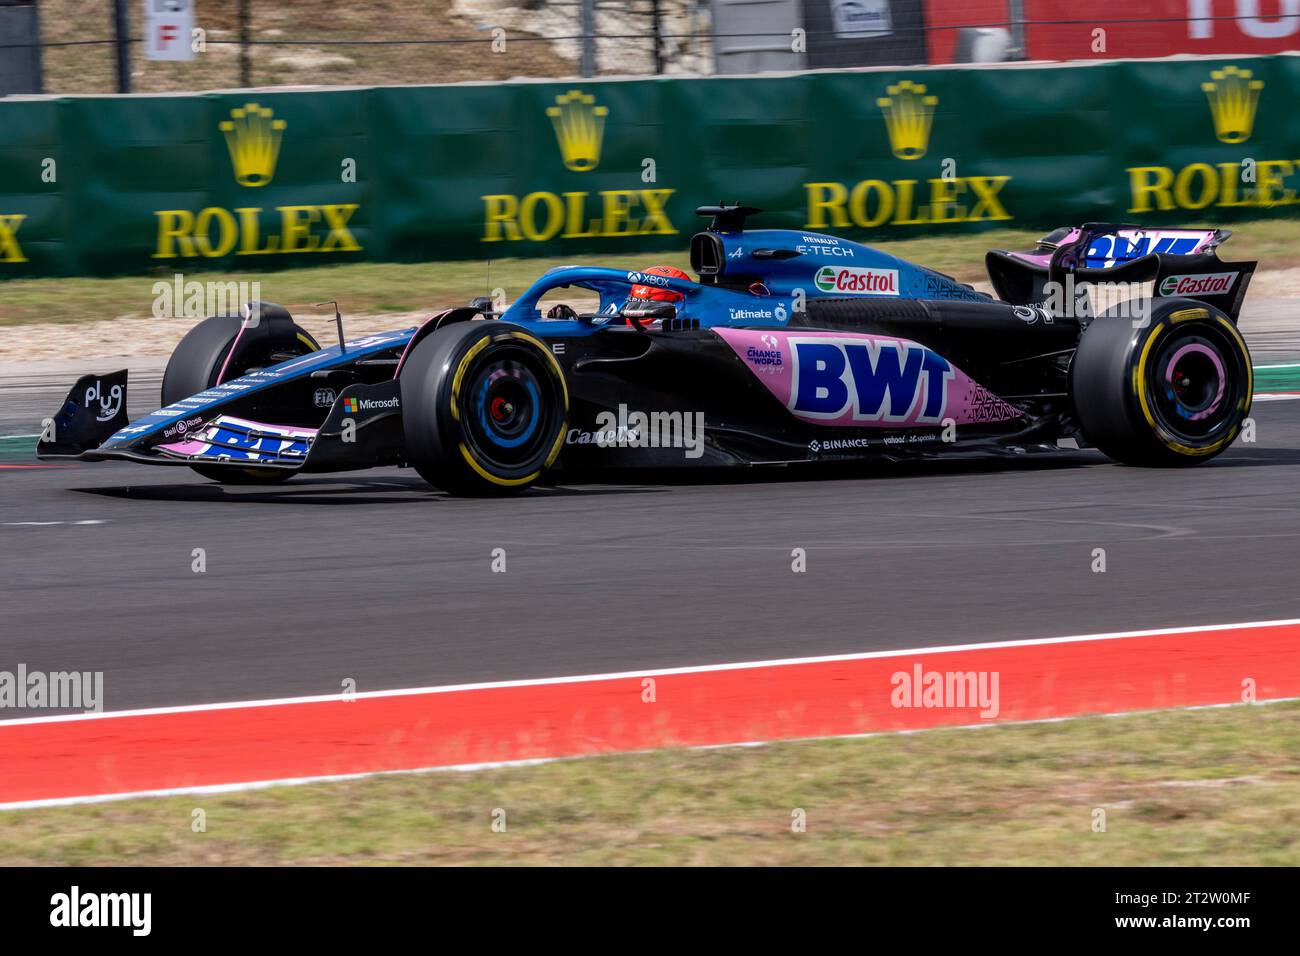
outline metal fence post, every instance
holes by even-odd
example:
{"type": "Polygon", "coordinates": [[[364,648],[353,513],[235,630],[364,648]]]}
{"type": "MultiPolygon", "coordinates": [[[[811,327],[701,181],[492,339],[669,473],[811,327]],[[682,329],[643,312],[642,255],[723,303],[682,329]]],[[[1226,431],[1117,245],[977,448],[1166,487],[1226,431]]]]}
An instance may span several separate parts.
{"type": "Polygon", "coordinates": [[[1025,28],[1026,20],[1023,0],[1008,0],[1008,17],[1010,21],[1012,46],[1010,53],[1013,59],[1020,60],[1027,59],[1025,36],[1025,28]]]}
{"type": "Polygon", "coordinates": [[[128,0],[114,0],[113,9],[113,24],[115,33],[117,85],[119,93],[131,93],[130,46],[131,39],[127,4],[128,0]]]}
{"type": "Polygon", "coordinates": [[[593,77],[596,69],[595,26],[595,13],[594,0],[581,0],[581,25],[582,41],[581,64],[580,68],[582,77],[593,77]]]}
{"type": "Polygon", "coordinates": [[[653,52],[654,71],[656,75],[664,74],[664,63],[661,34],[662,26],[662,14],[660,0],[651,0],[652,20],[653,52]]]}
{"type": "Polygon", "coordinates": [[[247,88],[252,86],[251,52],[250,43],[251,0],[239,0],[238,19],[240,42],[240,87],[247,88]]]}

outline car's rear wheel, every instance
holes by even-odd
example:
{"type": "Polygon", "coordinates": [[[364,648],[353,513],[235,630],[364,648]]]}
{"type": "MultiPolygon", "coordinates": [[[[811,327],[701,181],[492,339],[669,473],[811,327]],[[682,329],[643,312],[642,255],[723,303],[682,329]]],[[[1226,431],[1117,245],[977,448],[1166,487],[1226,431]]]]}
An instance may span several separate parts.
{"type": "Polygon", "coordinates": [[[563,372],[546,345],[519,326],[489,319],[445,325],[417,344],[400,373],[404,432],[408,459],[426,481],[450,493],[474,496],[498,496],[516,493],[533,484],[558,457],[567,427],[568,395],[563,372]]]}
{"type": "MultiPolygon", "coordinates": [[[[311,335],[295,323],[273,319],[258,323],[241,333],[242,320],[235,316],[216,316],[199,323],[184,336],[173,352],[165,369],[162,386],[162,404],[166,406],[262,367],[319,350],[319,346],[311,335]]],[[[232,485],[275,484],[291,478],[295,472],[273,468],[241,468],[218,465],[190,465],[194,471],[208,479],[232,485]]]]}
{"type": "Polygon", "coordinates": [[[1251,406],[1253,387],[1251,361],[1245,342],[1230,318],[1214,307],[1186,299],[1165,299],[1151,303],[1149,321],[1135,322],[1120,304],[1095,319],[1083,334],[1071,366],[1071,385],[1074,408],[1085,437],[1111,458],[1130,464],[1149,466],[1191,465],[1207,461],[1223,452],[1238,434],[1251,406]]]}

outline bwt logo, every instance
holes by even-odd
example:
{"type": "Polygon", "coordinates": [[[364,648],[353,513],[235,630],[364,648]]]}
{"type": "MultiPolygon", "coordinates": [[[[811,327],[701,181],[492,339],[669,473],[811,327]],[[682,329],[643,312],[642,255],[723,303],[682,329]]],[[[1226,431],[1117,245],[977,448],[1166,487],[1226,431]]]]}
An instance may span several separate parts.
{"type": "Polygon", "coordinates": [[[909,420],[918,409],[917,422],[940,422],[945,414],[948,382],[955,376],[951,365],[941,356],[917,344],[888,341],[862,341],[792,340],[794,355],[794,380],[791,392],[791,410],[805,418],[838,419],[851,410],[854,420],[897,422],[909,420]]]}
{"type": "Polygon", "coordinates": [[[1191,254],[1201,240],[1201,236],[1170,236],[1156,232],[1148,234],[1136,233],[1131,240],[1122,234],[1102,235],[1093,239],[1086,252],[1087,265],[1111,268],[1117,262],[1123,262],[1153,253],[1180,254],[1191,254]]]}

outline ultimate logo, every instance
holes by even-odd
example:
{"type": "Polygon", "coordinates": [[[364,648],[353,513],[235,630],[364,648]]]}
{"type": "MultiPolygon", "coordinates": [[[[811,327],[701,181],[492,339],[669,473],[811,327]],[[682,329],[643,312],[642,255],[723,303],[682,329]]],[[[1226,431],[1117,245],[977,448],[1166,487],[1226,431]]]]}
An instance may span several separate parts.
{"type": "MultiPolygon", "coordinates": [[[[1131,199],[1129,213],[1217,208],[1286,206],[1300,203],[1300,185],[1294,178],[1300,170],[1300,163],[1293,159],[1261,159],[1256,156],[1224,155],[1221,150],[1206,159],[1221,159],[1216,162],[1193,162],[1179,169],[1159,165],[1127,167],[1131,199]]],[[[1229,65],[1211,71],[1209,79],[1199,85],[1205,95],[1211,128],[1217,141],[1231,146],[1246,143],[1252,136],[1265,83],[1255,78],[1251,70],[1229,65]]]]}
{"type": "MultiPolygon", "coordinates": [[[[360,205],[353,203],[282,205],[273,208],[275,231],[262,235],[263,207],[249,205],[228,209],[214,205],[195,212],[182,209],[156,211],[157,237],[153,258],[163,259],[305,253],[342,253],[363,251],[347,225],[360,205]]],[[[220,122],[216,128],[223,134],[236,183],[243,188],[261,188],[270,184],[274,176],[287,123],[274,117],[274,110],[256,103],[247,103],[230,111],[229,118],[220,122]]]]}
{"type": "MultiPolygon", "coordinates": [[[[554,239],[659,235],[674,235],[677,231],[668,218],[665,205],[675,189],[602,189],[594,196],[588,191],[535,191],[525,195],[499,194],[480,196],[484,204],[484,242],[509,241],[545,242],[554,239]]],[[[583,174],[594,171],[600,163],[609,108],[596,102],[596,95],[573,89],[555,97],[554,104],[544,110],[549,119],[564,169],[583,174]]]]}
{"type": "MultiPolygon", "coordinates": [[[[817,230],[879,227],[1011,220],[999,194],[1011,176],[943,176],[922,181],[915,179],[864,179],[852,185],[836,182],[805,183],[807,206],[805,228],[817,230]]],[[[914,161],[926,155],[930,142],[935,109],[939,101],[922,83],[905,79],[885,87],[885,94],[874,101],[881,112],[892,155],[899,160],[914,161]]]]}

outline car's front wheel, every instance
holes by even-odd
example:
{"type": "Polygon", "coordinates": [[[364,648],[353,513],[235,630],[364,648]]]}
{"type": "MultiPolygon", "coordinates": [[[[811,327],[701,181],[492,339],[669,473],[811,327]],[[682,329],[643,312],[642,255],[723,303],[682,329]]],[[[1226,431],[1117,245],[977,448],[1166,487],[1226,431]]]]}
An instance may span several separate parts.
{"type": "Polygon", "coordinates": [[[520,326],[492,320],[477,320],[446,325],[418,343],[400,372],[403,423],[408,460],[430,484],[457,495],[496,496],[516,493],[533,484],[558,457],[567,428],[568,396],[564,375],[548,346],[520,326]]]}

